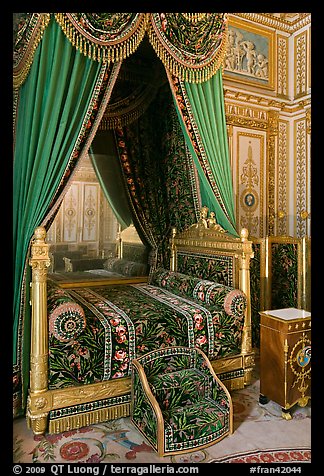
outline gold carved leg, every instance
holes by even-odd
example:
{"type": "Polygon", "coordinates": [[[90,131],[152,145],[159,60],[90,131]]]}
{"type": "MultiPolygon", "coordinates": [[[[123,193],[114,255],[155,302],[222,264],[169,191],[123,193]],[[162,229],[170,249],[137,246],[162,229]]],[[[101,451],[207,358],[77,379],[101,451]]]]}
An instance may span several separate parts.
{"type": "Polygon", "coordinates": [[[244,358],[244,386],[247,386],[251,384],[252,380],[252,373],[255,366],[255,364],[254,355],[252,354],[250,355],[245,355],[244,358]]]}
{"type": "Polygon", "coordinates": [[[300,407],[306,407],[310,398],[309,396],[303,396],[305,397],[301,397],[298,401],[299,402],[297,402],[300,407]]]}
{"type": "Polygon", "coordinates": [[[292,418],[291,414],[289,409],[286,409],[282,408],[282,412],[281,416],[286,420],[291,420],[292,418]]]}
{"type": "Polygon", "coordinates": [[[40,414],[41,415],[31,416],[31,415],[27,413],[27,416],[26,416],[28,428],[32,430],[35,435],[44,435],[47,429],[48,423],[48,413],[40,414]]]}

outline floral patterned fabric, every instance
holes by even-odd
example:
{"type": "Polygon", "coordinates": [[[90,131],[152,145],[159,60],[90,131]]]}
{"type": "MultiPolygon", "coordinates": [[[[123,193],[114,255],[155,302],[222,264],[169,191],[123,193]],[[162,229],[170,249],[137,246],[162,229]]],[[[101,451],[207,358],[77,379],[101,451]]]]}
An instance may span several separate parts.
{"type": "Polygon", "coordinates": [[[173,293],[166,289],[147,284],[137,285],[122,285],[72,289],[68,292],[58,289],[49,291],[49,315],[55,306],[53,300],[57,299],[57,304],[65,303],[69,300],[83,307],[86,323],[82,332],[71,337],[69,341],[60,339],[52,332],[49,337],[49,388],[57,388],[80,384],[88,384],[110,379],[129,376],[131,372],[130,364],[133,358],[138,357],[150,351],[171,346],[200,347],[211,359],[240,353],[244,315],[229,315],[217,305],[208,305],[199,300],[189,299],[173,293]]]}
{"type": "Polygon", "coordinates": [[[272,257],[272,272],[271,307],[274,309],[279,309],[289,307],[298,307],[298,243],[272,243],[271,249],[272,257]]]}
{"type": "Polygon", "coordinates": [[[158,267],[150,276],[150,283],[165,289],[167,289],[175,294],[194,299],[196,301],[200,301],[208,305],[217,305],[220,309],[224,309],[226,313],[232,316],[242,316],[247,306],[247,300],[245,294],[240,290],[208,280],[198,278],[181,273],[163,269],[158,267]]]}
{"type": "Polygon", "coordinates": [[[147,396],[142,382],[144,378],[139,376],[138,369],[138,364],[142,366],[145,373],[145,377],[162,413],[164,424],[164,453],[188,450],[209,444],[228,434],[230,427],[231,409],[230,400],[221,383],[213,375],[208,366],[206,356],[194,349],[182,347],[170,347],[164,349],[151,352],[138,359],[137,364],[133,366],[133,402],[131,414],[132,421],[148,439],[156,450],[161,451],[158,447],[157,434],[158,420],[155,415],[156,411],[153,406],[151,397],[147,396]],[[150,416],[151,420],[147,416],[147,411],[150,416]]]}

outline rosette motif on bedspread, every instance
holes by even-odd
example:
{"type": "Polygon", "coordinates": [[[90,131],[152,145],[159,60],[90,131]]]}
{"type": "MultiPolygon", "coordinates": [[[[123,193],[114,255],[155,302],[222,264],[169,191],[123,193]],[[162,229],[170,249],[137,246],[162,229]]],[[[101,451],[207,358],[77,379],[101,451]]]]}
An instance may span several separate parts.
{"type": "Polygon", "coordinates": [[[218,305],[210,305],[203,302],[175,294],[166,289],[148,284],[138,284],[69,289],[69,293],[74,303],[81,305],[85,313],[86,325],[82,332],[68,341],[59,340],[53,332],[49,337],[49,388],[67,387],[72,385],[92,383],[131,375],[131,360],[148,352],[170,346],[179,346],[198,347],[211,359],[240,353],[244,314],[230,315],[218,305]]]}

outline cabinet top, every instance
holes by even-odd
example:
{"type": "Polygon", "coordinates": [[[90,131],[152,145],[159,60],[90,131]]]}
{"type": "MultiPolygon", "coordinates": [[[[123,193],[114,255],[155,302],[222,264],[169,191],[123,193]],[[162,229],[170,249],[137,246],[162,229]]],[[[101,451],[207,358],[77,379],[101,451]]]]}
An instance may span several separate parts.
{"type": "Polygon", "coordinates": [[[265,314],[266,315],[275,317],[280,319],[289,321],[290,320],[300,319],[307,318],[311,317],[311,313],[307,311],[301,309],[293,308],[283,308],[285,309],[270,310],[262,311],[261,314],[265,314]]]}

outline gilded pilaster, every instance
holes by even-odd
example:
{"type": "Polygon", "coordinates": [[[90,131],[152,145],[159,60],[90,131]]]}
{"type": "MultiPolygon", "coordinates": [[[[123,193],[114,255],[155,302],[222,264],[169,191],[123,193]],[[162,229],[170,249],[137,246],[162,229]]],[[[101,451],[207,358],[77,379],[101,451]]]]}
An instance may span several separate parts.
{"type": "Polygon", "coordinates": [[[278,150],[277,173],[276,210],[276,234],[283,235],[288,234],[288,218],[289,212],[288,208],[289,200],[289,192],[288,188],[289,182],[289,134],[288,136],[289,128],[289,122],[280,120],[278,127],[278,150]]]}
{"type": "Polygon", "coordinates": [[[309,213],[307,209],[308,208],[307,199],[307,187],[308,183],[307,176],[307,155],[306,132],[306,121],[304,117],[295,122],[295,164],[295,188],[296,224],[295,228],[297,237],[301,237],[307,234],[307,220],[309,213]]]}
{"type": "Polygon", "coordinates": [[[268,113],[268,129],[267,133],[268,151],[268,214],[268,235],[270,236],[274,234],[275,216],[275,169],[276,149],[276,145],[278,133],[278,121],[279,115],[278,111],[270,110],[268,113]]]}
{"type": "Polygon", "coordinates": [[[294,52],[295,50],[295,75],[294,94],[295,98],[301,96],[307,92],[307,32],[305,31],[295,37],[294,52]]]}
{"type": "Polygon", "coordinates": [[[278,36],[277,43],[277,92],[279,97],[287,98],[288,96],[288,38],[283,36],[278,36]]]}
{"type": "Polygon", "coordinates": [[[244,227],[241,231],[240,236],[242,244],[242,253],[239,258],[239,275],[240,289],[247,295],[247,306],[242,335],[242,343],[241,352],[243,356],[245,373],[244,371],[244,384],[248,386],[251,382],[252,372],[255,363],[252,353],[252,335],[251,312],[250,275],[250,260],[254,255],[252,249],[252,245],[251,241],[248,241],[248,230],[244,227]]]}

